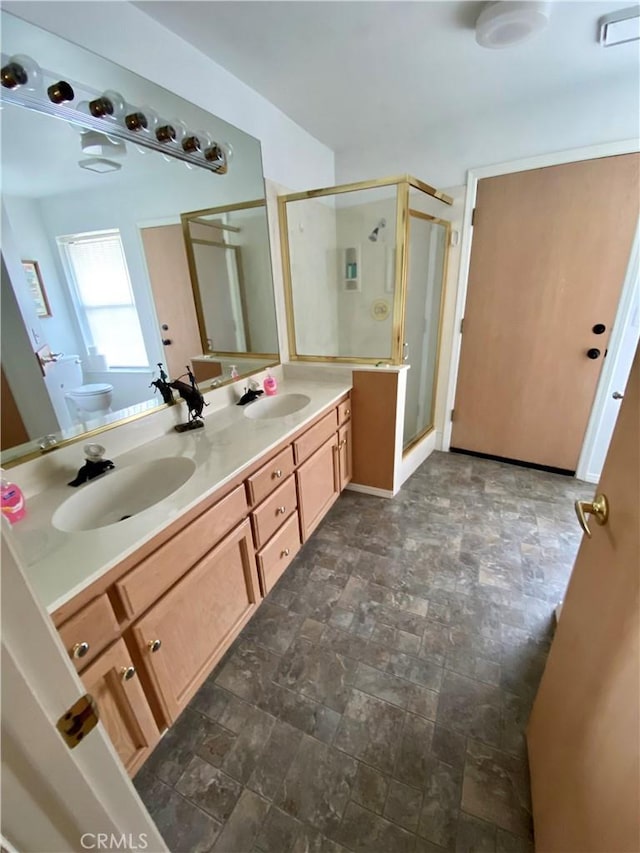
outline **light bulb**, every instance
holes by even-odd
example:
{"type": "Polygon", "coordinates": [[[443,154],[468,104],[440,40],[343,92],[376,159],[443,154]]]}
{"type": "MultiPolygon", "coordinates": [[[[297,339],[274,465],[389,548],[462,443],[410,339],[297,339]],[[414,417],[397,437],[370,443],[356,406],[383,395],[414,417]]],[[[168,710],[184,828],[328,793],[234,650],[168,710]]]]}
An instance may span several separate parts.
{"type": "Polygon", "coordinates": [[[106,90],[101,96],[93,100],[89,104],[90,114],[97,118],[111,118],[116,120],[124,116],[127,110],[127,106],[122,95],[113,90],[106,90]]]}
{"type": "Polygon", "coordinates": [[[47,87],[47,94],[51,102],[57,105],[70,102],[76,97],[72,86],[65,81],[61,80],[47,87]]]}
{"type": "Polygon", "coordinates": [[[42,87],[42,73],[38,64],[30,56],[17,54],[10,57],[8,63],[1,68],[0,73],[0,81],[3,87],[10,89],[21,87],[29,91],[35,91],[42,87]]]}

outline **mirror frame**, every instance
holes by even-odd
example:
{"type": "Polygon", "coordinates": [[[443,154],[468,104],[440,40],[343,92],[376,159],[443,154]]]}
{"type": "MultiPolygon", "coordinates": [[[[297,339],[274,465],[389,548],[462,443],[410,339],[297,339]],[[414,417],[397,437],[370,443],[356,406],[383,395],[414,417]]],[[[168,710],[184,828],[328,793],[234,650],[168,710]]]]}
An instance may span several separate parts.
{"type": "MultiPolygon", "coordinates": [[[[181,215],[183,234],[193,295],[202,347],[205,354],[216,355],[223,357],[241,357],[245,359],[273,359],[275,364],[279,364],[279,353],[261,353],[241,351],[233,351],[211,350],[209,346],[209,339],[207,335],[206,323],[198,279],[197,267],[189,225],[191,221],[195,221],[199,218],[226,212],[254,209],[260,207],[264,207],[267,227],[269,231],[267,197],[246,202],[226,205],[186,212],[181,215]]],[[[273,282],[273,272],[269,234],[267,232],[267,242],[269,253],[269,261],[272,271],[272,284],[273,282]]],[[[230,243],[228,248],[240,249],[230,243]]],[[[274,313],[276,313],[275,296],[274,291],[274,313]]]]}

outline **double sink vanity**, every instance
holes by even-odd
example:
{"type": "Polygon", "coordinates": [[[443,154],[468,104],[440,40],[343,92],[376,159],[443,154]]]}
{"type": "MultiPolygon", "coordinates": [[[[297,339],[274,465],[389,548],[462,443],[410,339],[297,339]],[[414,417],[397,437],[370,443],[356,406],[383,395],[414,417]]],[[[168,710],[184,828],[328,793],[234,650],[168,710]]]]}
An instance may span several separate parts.
{"type": "Polygon", "coordinates": [[[28,499],[28,516],[14,528],[16,541],[31,584],[48,610],[83,683],[96,702],[105,727],[130,775],[135,773],[167,727],[173,723],[351,479],[351,413],[350,384],[285,381],[278,395],[241,407],[230,405],[206,416],[204,429],[182,435],[171,432],[113,458],[116,468],[70,494],[63,475],[55,485],[28,499]]]}

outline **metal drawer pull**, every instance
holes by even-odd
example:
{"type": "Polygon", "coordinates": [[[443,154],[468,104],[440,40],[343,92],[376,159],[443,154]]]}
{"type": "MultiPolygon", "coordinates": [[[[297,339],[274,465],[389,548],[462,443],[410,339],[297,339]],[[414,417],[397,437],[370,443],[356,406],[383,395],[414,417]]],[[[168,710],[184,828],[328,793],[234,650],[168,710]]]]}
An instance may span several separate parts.
{"type": "Polygon", "coordinates": [[[290,552],[290,550],[289,548],[285,548],[281,553],[281,558],[283,558],[289,556],[290,552]]]}
{"type": "Polygon", "coordinates": [[[282,471],[279,469],[278,469],[274,471],[272,476],[275,478],[280,479],[282,476],[282,471]]]}
{"type": "Polygon", "coordinates": [[[84,657],[88,652],[90,647],[89,643],[85,642],[81,642],[74,645],[72,649],[72,654],[73,658],[79,659],[84,657]]]}
{"type": "Polygon", "coordinates": [[[340,449],[346,445],[347,441],[348,440],[344,439],[338,444],[339,449],[340,449]]]}
{"type": "Polygon", "coordinates": [[[350,408],[349,410],[348,408],[345,412],[345,416],[350,416],[351,412],[350,408]]]}
{"type": "Polygon", "coordinates": [[[130,665],[121,669],[121,675],[122,681],[126,681],[130,680],[135,676],[136,672],[135,668],[130,665]]]}
{"type": "Polygon", "coordinates": [[[151,652],[154,653],[158,651],[161,648],[162,644],[161,640],[157,639],[148,642],[148,647],[151,652]]]}
{"type": "Polygon", "coordinates": [[[285,506],[281,506],[276,509],[276,515],[281,514],[285,514],[286,512],[286,508],[285,506]]]}

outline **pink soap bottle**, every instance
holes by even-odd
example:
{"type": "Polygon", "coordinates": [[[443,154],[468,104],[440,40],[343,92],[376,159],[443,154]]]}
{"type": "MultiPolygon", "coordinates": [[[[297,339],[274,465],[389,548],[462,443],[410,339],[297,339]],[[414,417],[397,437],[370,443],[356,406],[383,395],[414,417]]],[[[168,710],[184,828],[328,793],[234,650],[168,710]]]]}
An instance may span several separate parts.
{"type": "Polygon", "coordinates": [[[275,378],[270,373],[269,369],[267,369],[267,375],[263,382],[263,386],[266,396],[272,396],[276,395],[277,391],[277,383],[275,378]]]}
{"type": "Polygon", "coordinates": [[[0,499],[1,509],[3,514],[12,525],[24,517],[26,513],[25,498],[20,488],[15,484],[10,482],[5,478],[3,469],[0,469],[2,476],[0,480],[0,499]]]}

